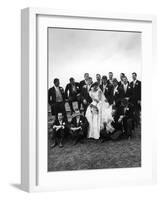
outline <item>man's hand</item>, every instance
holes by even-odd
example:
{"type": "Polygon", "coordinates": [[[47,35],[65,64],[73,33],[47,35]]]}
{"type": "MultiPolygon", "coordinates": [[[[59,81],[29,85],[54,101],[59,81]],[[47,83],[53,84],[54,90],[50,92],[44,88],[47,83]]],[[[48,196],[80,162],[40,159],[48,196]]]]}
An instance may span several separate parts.
{"type": "Polygon", "coordinates": [[[118,120],[119,124],[121,122],[124,116],[122,114],[118,120]]]}
{"type": "Polygon", "coordinates": [[[81,127],[72,127],[71,130],[75,131],[81,129],[81,127]]]}
{"type": "Polygon", "coordinates": [[[61,130],[61,126],[56,126],[56,130],[57,132],[60,128],[61,130]]]}
{"type": "Polygon", "coordinates": [[[141,101],[139,100],[137,101],[139,105],[141,105],[141,101]]]}

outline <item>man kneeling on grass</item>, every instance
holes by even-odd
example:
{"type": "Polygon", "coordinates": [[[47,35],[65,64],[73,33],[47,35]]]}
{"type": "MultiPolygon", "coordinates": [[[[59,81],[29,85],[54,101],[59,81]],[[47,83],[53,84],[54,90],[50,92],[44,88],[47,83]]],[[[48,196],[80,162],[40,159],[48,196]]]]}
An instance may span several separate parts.
{"type": "Polygon", "coordinates": [[[88,122],[86,118],[79,113],[81,112],[77,109],[76,109],[73,117],[71,122],[71,126],[70,128],[72,137],[74,141],[73,145],[75,145],[82,139],[86,137],[88,128],[88,122]]]}
{"type": "Polygon", "coordinates": [[[59,147],[62,148],[63,146],[63,142],[66,132],[67,134],[68,128],[68,124],[66,120],[65,120],[63,115],[62,113],[58,113],[57,117],[54,123],[53,124],[53,136],[54,142],[51,146],[51,148],[55,147],[58,143],[59,145],[59,147]]]}
{"type": "Polygon", "coordinates": [[[119,140],[121,137],[123,133],[122,128],[123,130],[122,125],[120,118],[120,114],[117,111],[116,107],[114,105],[112,111],[113,120],[111,124],[112,128],[111,127],[111,131],[107,131],[106,128],[106,124],[104,124],[104,128],[102,129],[100,133],[101,139],[101,143],[102,143],[107,140],[119,140]]]}

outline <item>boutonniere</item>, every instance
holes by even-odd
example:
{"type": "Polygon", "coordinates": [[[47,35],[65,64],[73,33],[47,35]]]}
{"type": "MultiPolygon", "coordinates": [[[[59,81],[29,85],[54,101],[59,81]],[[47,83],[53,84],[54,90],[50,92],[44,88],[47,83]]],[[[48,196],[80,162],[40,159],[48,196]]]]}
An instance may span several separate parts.
{"type": "Polygon", "coordinates": [[[135,85],[138,85],[138,82],[136,82],[135,85]]]}
{"type": "Polygon", "coordinates": [[[118,93],[118,90],[116,90],[115,93],[118,93]]]}
{"type": "Polygon", "coordinates": [[[127,87],[130,89],[130,86],[127,87]]]}
{"type": "Polygon", "coordinates": [[[63,122],[63,125],[65,125],[65,122],[63,122]]]}
{"type": "Polygon", "coordinates": [[[128,106],[126,109],[127,110],[129,110],[128,106]]]}
{"type": "Polygon", "coordinates": [[[105,90],[108,90],[108,87],[106,87],[105,90]]]}

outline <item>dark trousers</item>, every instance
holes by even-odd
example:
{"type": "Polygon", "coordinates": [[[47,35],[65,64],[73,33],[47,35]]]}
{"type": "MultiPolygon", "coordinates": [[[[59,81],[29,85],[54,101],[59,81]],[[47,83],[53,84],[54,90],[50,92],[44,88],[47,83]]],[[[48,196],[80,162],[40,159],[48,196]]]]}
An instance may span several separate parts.
{"type": "Polygon", "coordinates": [[[134,107],[134,120],[136,127],[140,124],[140,114],[141,108],[139,104],[135,104],[134,107]]]}
{"type": "Polygon", "coordinates": [[[82,130],[79,130],[75,131],[71,131],[72,138],[75,144],[79,142],[79,141],[85,137],[85,135],[83,131],[82,130]]]}
{"type": "Polygon", "coordinates": [[[53,133],[53,139],[55,143],[63,143],[65,135],[65,129],[59,129],[57,132],[54,128],[53,133]]]}
{"type": "Polygon", "coordinates": [[[122,135],[122,131],[120,130],[115,130],[115,131],[111,133],[107,133],[107,131],[103,129],[103,130],[100,131],[101,140],[102,138],[105,142],[105,140],[111,140],[109,139],[113,140],[117,140],[120,139],[121,135],[122,135]]]}
{"type": "Polygon", "coordinates": [[[54,103],[51,107],[51,111],[52,115],[58,116],[57,115],[59,114],[57,113],[63,113],[63,115],[65,118],[66,119],[67,119],[65,107],[65,103],[63,102],[58,102],[54,103]]]}
{"type": "Polygon", "coordinates": [[[123,128],[125,133],[127,137],[131,137],[132,135],[132,131],[134,127],[133,124],[133,119],[125,117],[123,119],[123,128]]]}
{"type": "Polygon", "coordinates": [[[100,138],[103,140],[109,140],[110,139],[110,135],[111,134],[107,133],[106,129],[102,129],[100,132],[100,138]]]}
{"type": "Polygon", "coordinates": [[[74,112],[73,103],[73,102],[77,102],[78,103],[78,107],[79,111],[81,107],[81,102],[79,97],[75,96],[77,97],[70,97],[68,101],[70,108],[71,112],[74,112]]]}
{"type": "Polygon", "coordinates": [[[89,104],[87,104],[89,103],[85,104],[82,102],[83,107],[84,111],[84,117],[86,112],[86,111],[89,104]]]}

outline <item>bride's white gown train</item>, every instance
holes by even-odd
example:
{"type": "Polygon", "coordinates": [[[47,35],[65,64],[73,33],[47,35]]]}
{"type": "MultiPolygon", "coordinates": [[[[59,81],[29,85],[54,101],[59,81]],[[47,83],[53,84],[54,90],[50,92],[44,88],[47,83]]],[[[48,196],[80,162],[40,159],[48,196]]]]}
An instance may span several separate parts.
{"type": "Polygon", "coordinates": [[[99,139],[100,135],[100,130],[104,127],[104,123],[106,123],[106,129],[110,131],[112,129],[111,125],[112,119],[113,121],[112,114],[112,105],[111,107],[107,101],[106,103],[106,99],[101,89],[96,90],[98,91],[90,91],[89,93],[92,99],[92,103],[88,106],[86,113],[86,117],[89,123],[88,138],[90,138],[99,139]]]}

